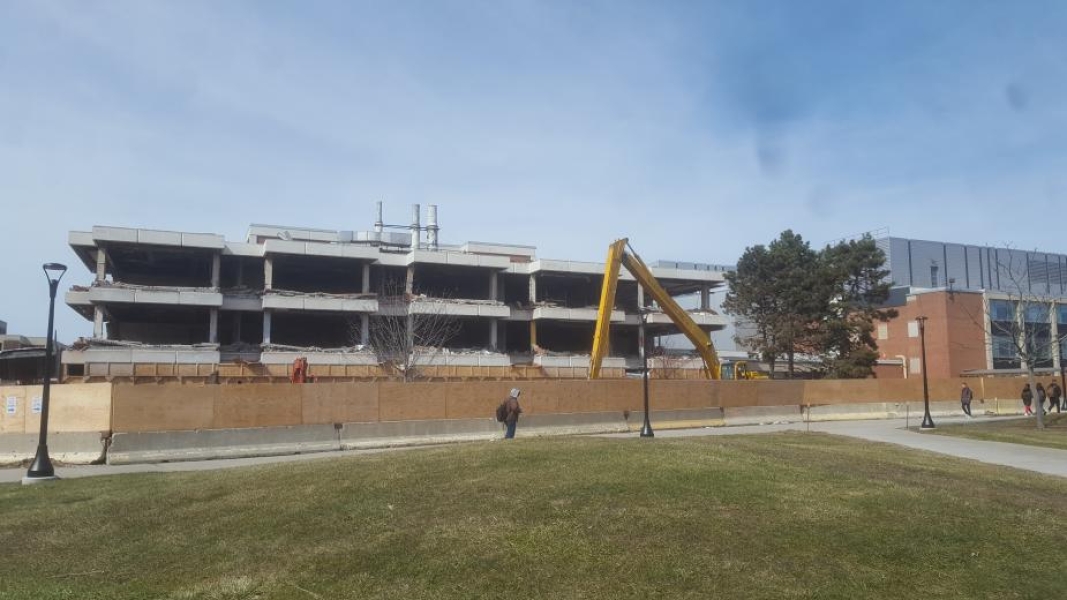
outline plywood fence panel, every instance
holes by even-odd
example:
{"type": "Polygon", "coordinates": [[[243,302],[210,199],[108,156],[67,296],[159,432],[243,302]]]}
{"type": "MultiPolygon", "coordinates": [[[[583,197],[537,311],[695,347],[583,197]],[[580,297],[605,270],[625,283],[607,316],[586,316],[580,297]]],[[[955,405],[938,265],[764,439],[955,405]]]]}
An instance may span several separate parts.
{"type": "Polygon", "coordinates": [[[26,424],[26,415],[29,411],[28,403],[33,393],[31,390],[35,389],[39,390],[41,386],[0,386],[0,433],[27,433],[26,424]],[[13,413],[8,413],[8,402],[13,402],[13,413]]]}
{"type": "MultiPolygon", "coordinates": [[[[654,410],[679,410],[714,407],[718,405],[717,391],[720,389],[709,380],[650,380],[650,407],[654,410]]],[[[643,408],[643,397],[641,399],[643,408]]]]}
{"type": "MultiPolygon", "coordinates": [[[[52,385],[50,391],[49,430],[60,432],[111,431],[112,383],[87,383],[76,384],[52,385]]],[[[38,431],[40,426],[39,416],[31,413],[27,417],[27,432],[38,431]]]]}
{"type": "Polygon", "coordinates": [[[446,403],[446,394],[443,384],[423,383],[381,382],[379,391],[380,420],[387,421],[424,420],[443,419],[447,418],[446,403]]]}
{"type": "Polygon", "coordinates": [[[757,397],[758,406],[775,406],[798,405],[802,404],[804,400],[805,381],[748,381],[737,383],[755,386],[757,397]]]}
{"type": "Polygon", "coordinates": [[[112,430],[118,432],[164,431],[171,430],[209,429],[214,427],[214,405],[220,386],[170,384],[166,385],[114,385],[112,392],[112,430]]]}
{"type": "MultiPolygon", "coordinates": [[[[445,404],[446,418],[451,419],[492,418],[496,407],[508,394],[513,385],[509,382],[456,382],[441,384],[445,392],[445,404]]],[[[520,397],[524,410],[529,413],[530,408],[528,400],[532,394],[531,387],[527,385],[520,397]]]]}
{"type": "Polygon", "coordinates": [[[302,421],[302,400],[300,384],[281,384],[251,383],[238,385],[212,386],[219,390],[215,400],[213,427],[218,429],[299,425],[302,421]]]}
{"type": "Polygon", "coordinates": [[[804,404],[838,404],[876,402],[881,401],[878,386],[878,379],[863,379],[861,380],[808,380],[804,382],[804,404]]]}
{"type": "Polygon", "coordinates": [[[971,387],[978,387],[975,395],[984,399],[1020,399],[1021,403],[1021,391],[1024,384],[1029,381],[1026,377],[986,377],[981,379],[981,385],[971,387]]]}
{"type": "Polygon", "coordinates": [[[876,379],[877,394],[881,401],[886,402],[891,402],[914,401],[922,400],[922,385],[921,378],[912,378],[908,379],[876,379]]]}
{"type": "Polygon", "coordinates": [[[379,384],[367,382],[359,383],[318,383],[300,386],[302,402],[302,423],[307,424],[320,424],[354,422],[377,422],[379,418],[379,384]]]}
{"type": "Polygon", "coordinates": [[[640,407],[642,399],[641,382],[637,380],[605,380],[589,381],[585,380],[571,381],[558,381],[560,392],[558,399],[558,409],[560,413],[575,413],[608,412],[628,410],[634,410],[640,407]]]}
{"type": "MultiPolygon", "coordinates": [[[[929,395],[931,401],[959,400],[961,392],[962,382],[967,381],[969,385],[971,382],[965,379],[959,378],[952,378],[948,379],[928,379],[929,395]]],[[[921,389],[921,378],[919,378],[920,382],[920,391],[921,389]]]]}
{"type": "Polygon", "coordinates": [[[719,389],[721,407],[733,407],[754,406],[758,406],[758,386],[759,382],[745,381],[719,381],[715,384],[719,389]]]}

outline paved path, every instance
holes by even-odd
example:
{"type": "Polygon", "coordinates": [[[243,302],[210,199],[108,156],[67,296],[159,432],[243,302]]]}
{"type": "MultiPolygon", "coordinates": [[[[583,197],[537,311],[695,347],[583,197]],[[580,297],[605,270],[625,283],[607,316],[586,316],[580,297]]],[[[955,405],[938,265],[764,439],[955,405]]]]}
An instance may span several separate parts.
{"type": "MultiPolygon", "coordinates": [[[[655,437],[664,438],[721,435],[737,435],[766,433],[779,431],[806,430],[849,436],[877,442],[884,442],[992,464],[1002,465],[1067,478],[1067,451],[1040,447],[977,440],[910,431],[905,428],[905,419],[796,423],[673,430],[661,430],[655,437]]],[[[404,447],[250,458],[111,466],[104,465],[57,467],[55,472],[62,478],[70,478],[127,473],[196,471],[367,454],[412,448],[404,447]]],[[[25,468],[0,468],[0,483],[20,482],[25,473],[25,468]]],[[[636,433],[626,434],[607,434],[601,437],[618,438],[636,438],[636,433]]],[[[939,418],[938,422],[947,424],[966,421],[961,418],[939,418]]],[[[912,419],[910,425],[916,425],[917,421],[912,419]]]]}
{"type": "MultiPolygon", "coordinates": [[[[965,438],[912,431],[905,428],[906,424],[904,419],[845,421],[780,424],[676,430],[666,430],[656,433],[656,437],[677,437],[749,434],[796,430],[809,430],[859,438],[871,441],[888,443],[988,463],[1018,468],[1061,477],[1067,477],[1067,450],[998,442],[975,440],[965,438]]],[[[942,418],[936,420],[943,424],[973,422],[965,418],[942,418]]],[[[919,423],[913,418],[909,424],[915,426],[919,423]]],[[[986,420],[984,416],[973,421],[986,420]]],[[[611,437],[627,437],[623,434],[611,437]]]]}

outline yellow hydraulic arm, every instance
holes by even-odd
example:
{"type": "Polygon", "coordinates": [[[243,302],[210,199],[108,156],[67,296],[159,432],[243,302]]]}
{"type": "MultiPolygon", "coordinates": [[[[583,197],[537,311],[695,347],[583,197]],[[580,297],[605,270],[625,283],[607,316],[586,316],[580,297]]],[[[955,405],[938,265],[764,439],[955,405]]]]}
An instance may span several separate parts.
{"type": "Polygon", "coordinates": [[[612,243],[609,249],[599,306],[589,370],[590,379],[599,377],[602,362],[609,349],[610,323],[621,265],[625,267],[658,304],[663,311],[693,344],[703,359],[705,376],[714,379],[720,379],[721,375],[719,359],[710,338],[660,285],[647,266],[632,249],[627,254],[628,238],[623,238],[612,243]]]}

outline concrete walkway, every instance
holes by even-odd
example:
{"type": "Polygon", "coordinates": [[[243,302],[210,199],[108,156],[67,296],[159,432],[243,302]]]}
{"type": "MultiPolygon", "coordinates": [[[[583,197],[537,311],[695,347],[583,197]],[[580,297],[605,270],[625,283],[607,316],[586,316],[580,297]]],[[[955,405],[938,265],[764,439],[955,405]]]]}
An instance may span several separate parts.
{"type": "MultiPolygon", "coordinates": [[[[921,450],[1063,477],[1067,477],[1067,451],[1040,447],[977,440],[909,431],[903,419],[886,420],[780,423],[761,425],[672,430],[663,430],[655,433],[657,438],[755,434],[785,431],[814,431],[859,438],[870,441],[890,443],[921,450]]],[[[61,478],[70,478],[129,473],[198,471],[266,464],[361,455],[415,448],[403,447],[250,458],[126,465],[93,465],[57,467],[56,474],[61,478]]],[[[25,467],[0,469],[0,483],[19,483],[26,472],[25,467]]],[[[965,418],[941,418],[936,421],[944,424],[966,422],[965,418]]],[[[623,434],[605,434],[599,437],[618,438],[636,438],[636,433],[623,434]]],[[[913,419],[908,424],[915,427],[919,422],[913,419]]],[[[987,420],[979,416],[975,421],[987,420]]]]}
{"type": "MultiPolygon", "coordinates": [[[[906,424],[904,419],[883,420],[782,423],[766,425],[656,431],[656,437],[688,437],[695,436],[752,434],[782,431],[804,431],[821,432],[858,438],[870,441],[888,443],[986,463],[1007,466],[1067,478],[1067,450],[979,440],[907,430],[906,425],[917,426],[919,421],[912,419],[906,424]]],[[[962,417],[948,418],[942,417],[935,420],[937,424],[972,423],[1001,417],[977,417],[973,420],[962,417]]],[[[632,437],[633,434],[613,435],[609,437],[632,437]]]]}

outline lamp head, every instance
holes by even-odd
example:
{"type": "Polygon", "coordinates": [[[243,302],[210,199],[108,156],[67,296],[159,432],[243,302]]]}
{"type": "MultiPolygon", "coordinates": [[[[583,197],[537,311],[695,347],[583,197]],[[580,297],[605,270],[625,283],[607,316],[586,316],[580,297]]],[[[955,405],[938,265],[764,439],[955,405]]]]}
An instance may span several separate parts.
{"type": "Polygon", "coordinates": [[[42,268],[46,276],[50,282],[58,283],[67,270],[65,265],[58,263],[45,263],[42,268]]]}

